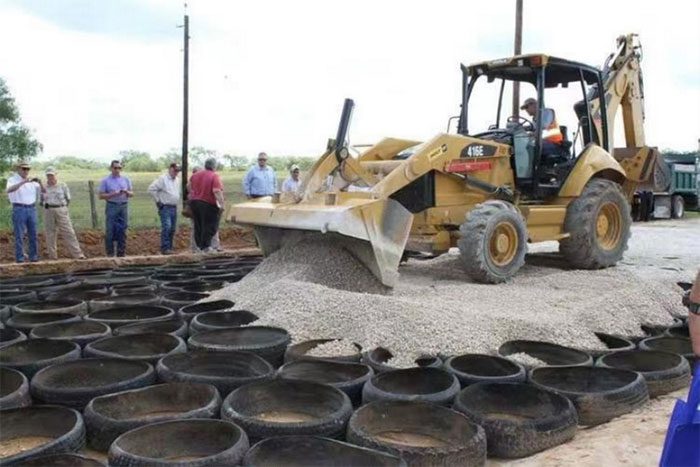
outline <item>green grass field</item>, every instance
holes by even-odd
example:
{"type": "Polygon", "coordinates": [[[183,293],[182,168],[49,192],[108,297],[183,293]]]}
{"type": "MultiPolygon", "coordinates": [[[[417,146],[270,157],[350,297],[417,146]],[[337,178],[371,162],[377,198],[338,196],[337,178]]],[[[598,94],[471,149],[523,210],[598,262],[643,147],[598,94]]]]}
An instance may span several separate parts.
{"type": "MultiPolygon", "coordinates": [[[[75,170],[73,171],[63,171],[58,174],[59,181],[65,182],[70,188],[72,199],[70,206],[71,218],[76,229],[88,229],[92,227],[88,182],[93,181],[97,191],[101,179],[109,173],[105,171],[87,171],[75,170]]],[[[149,185],[160,173],[128,173],[124,174],[131,179],[134,189],[134,197],[130,200],[129,213],[129,223],[131,228],[157,227],[160,223],[154,203],[147,191],[149,185]]],[[[242,180],[245,172],[220,171],[224,186],[227,204],[238,202],[243,199],[242,180]]],[[[7,195],[3,194],[0,198],[0,230],[11,229],[11,208],[7,195]]],[[[104,229],[104,201],[96,199],[96,207],[98,219],[97,228],[104,229]]],[[[39,217],[40,228],[43,228],[41,210],[40,208],[39,217]]],[[[43,174],[32,171],[32,175],[40,176],[45,181],[43,174]]]]}

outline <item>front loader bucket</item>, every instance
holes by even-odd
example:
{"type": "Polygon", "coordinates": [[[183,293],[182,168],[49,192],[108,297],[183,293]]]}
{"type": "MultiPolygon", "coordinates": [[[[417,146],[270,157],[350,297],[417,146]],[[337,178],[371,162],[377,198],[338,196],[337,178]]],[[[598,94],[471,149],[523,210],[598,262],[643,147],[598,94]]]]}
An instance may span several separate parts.
{"type": "Polygon", "coordinates": [[[399,203],[391,199],[374,200],[368,199],[359,199],[351,205],[327,205],[311,203],[282,204],[259,201],[243,203],[233,206],[229,218],[233,223],[253,225],[255,235],[264,255],[268,255],[285,245],[302,241],[308,232],[319,232],[332,235],[340,240],[339,246],[346,248],[360,261],[386,286],[393,287],[398,279],[398,266],[411,229],[413,215],[399,203]]]}

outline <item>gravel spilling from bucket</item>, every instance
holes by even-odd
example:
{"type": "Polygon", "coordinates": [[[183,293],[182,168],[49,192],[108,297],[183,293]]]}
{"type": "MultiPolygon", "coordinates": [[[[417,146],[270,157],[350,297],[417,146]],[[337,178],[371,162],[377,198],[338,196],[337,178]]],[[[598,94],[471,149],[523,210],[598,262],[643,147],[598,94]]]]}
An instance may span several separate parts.
{"type": "Polygon", "coordinates": [[[368,349],[383,345],[395,354],[410,357],[419,353],[452,355],[470,352],[493,353],[504,341],[518,339],[547,341],[578,348],[606,349],[593,333],[597,331],[615,334],[641,335],[640,323],[672,325],[672,314],[684,314],[679,298],[680,293],[672,282],[660,283],[642,279],[624,267],[592,271],[581,271],[527,264],[510,283],[498,285],[475,284],[469,281],[462,269],[456,251],[431,260],[411,260],[400,268],[401,278],[395,290],[386,290],[351,254],[325,239],[320,241],[309,239],[274,253],[244,279],[213,293],[209,299],[231,299],[237,308],[249,310],[260,316],[258,323],[279,326],[289,330],[296,341],[341,336],[368,349]]]}
{"type": "Polygon", "coordinates": [[[345,339],[341,339],[319,344],[305,354],[311,357],[334,357],[354,355],[357,354],[357,349],[353,343],[345,339]]]}

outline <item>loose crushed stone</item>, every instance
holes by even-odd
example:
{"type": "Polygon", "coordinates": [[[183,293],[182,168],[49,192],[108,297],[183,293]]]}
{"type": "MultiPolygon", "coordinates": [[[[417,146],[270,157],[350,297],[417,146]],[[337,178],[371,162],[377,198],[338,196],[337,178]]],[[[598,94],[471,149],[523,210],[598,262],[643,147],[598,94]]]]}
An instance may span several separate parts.
{"type": "Polygon", "coordinates": [[[382,346],[399,356],[411,357],[417,354],[452,355],[473,352],[493,354],[503,342],[516,339],[539,340],[577,348],[602,349],[607,348],[594,336],[594,331],[627,335],[641,335],[640,323],[672,325],[672,315],[684,314],[680,300],[680,292],[671,281],[662,282],[643,279],[624,266],[594,271],[575,270],[526,264],[510,282],[498,285],[472,283],[462,269],[457,250],[430,260],[411,260],[400,267],[401,279],[393,290],[383,287],[365,267],[334,241],[319,235],[293,245],[289,245],[271,255],[242,280],[213,293],[207,300],[230,299],[236,303],[236,308],[249,310],[261,317],[255,325],[271,325],[286,328],[297,341],[339,336],[359,344],[366,350],[382,346]]]}
{"type": "Polygon", "coordinates": [[[547,362],[543,361],[523,352],[511,354],[506,357],[507,358],[523,365],[529,368],[534,368],[542,366],[548,366],[547,362]]]}
{"type": "Polygon", "coordinates": [[[358,351],[354,344],[352,342],[345,339],[339,339],[323,343],[322,343],[311,349],[305,354],[312,357],[335,357],[356,355],[358,351]]]}
{"type": "Polygon", "coordinates": [[[397,355],[392,352],[393,356],[383,364],[393,368],[403,369],[406,368],[411,368],[416,366],[416,360],[420,355],[414,352],[402,353],[397,355]]]}

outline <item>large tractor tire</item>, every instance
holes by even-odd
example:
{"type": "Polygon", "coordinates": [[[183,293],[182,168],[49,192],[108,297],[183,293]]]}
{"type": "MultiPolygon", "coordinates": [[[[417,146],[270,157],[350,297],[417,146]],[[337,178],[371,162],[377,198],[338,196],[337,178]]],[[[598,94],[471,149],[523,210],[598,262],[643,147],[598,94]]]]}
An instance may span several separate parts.
{"type": "Polygon", "coordinates": [[[564,230],[571,235],[559,242],[559,250],[573,267],[585,269],[598,269],[613,266],[622,258],[624,252],[627,248],[632,220],[629,205],[618,184],[607,179],[591,179],[579,197],[568,206],[565,221],[564,230]]]}
{"type": "Polygon", "coordinates": [[[527,232],[525,220],[513,205],[504,201],[496,200],[492,200],[479,204],[467,214],[466,220],[460,228],[461,237],[457,244],[460,250],[462,263],[468,274],[474,281],[485,283],[500,283],[509,279],[523,266],[527,247],[527,232]]]}

